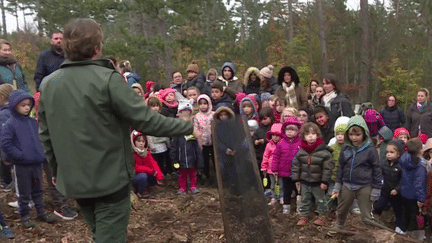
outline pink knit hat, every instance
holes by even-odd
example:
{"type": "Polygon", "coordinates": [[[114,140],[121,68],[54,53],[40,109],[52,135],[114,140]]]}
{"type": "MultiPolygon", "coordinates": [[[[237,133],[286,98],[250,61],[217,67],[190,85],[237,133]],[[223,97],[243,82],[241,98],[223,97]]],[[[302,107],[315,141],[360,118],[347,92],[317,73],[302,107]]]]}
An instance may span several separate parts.
{"type": "Polygon", "coordinates": [[[175,95],[176,90],[175,90],[171,88],[165,88],[167,89],[160,90],[159,93],[161,99],[165,100],[166,96],[170,93],[174,93],[175,95]]]}
{"type": "Polygon", "coordinates": [[[375,110],[371,109],[367,109],[364,116],[365,121],[369,123],[377,122],[377,116],[375,110]]]}
{"type": "Polygon", "coordinates": [[[399,128],[398,128],[394,131],[394,135],[393,139],[397,139],[399,136],[399,135],[404,134],[406,134],[409,140],[411,137],[409,131],[405,128],[401,127],[399,128]]]}

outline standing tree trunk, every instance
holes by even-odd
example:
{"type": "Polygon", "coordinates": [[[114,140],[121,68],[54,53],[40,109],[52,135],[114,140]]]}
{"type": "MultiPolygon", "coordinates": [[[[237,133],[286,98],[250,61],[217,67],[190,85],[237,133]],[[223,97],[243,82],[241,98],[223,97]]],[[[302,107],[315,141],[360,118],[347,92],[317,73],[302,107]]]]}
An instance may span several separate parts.
{"type": "Polygon", "coordinates": [[[360,91],[360,99],[362,102],[371,100],[371,93],[369,89],[371,80],[371,56],[370,47],[371,49],[370,41],[369,18],[368,4],[368,0],[360,0],[361,9],[360,10],[360,17],[362,33],[361,36],[361,71],[360,73],[361,77],[361,81],[362,87],[360,91]]]}
{"type": "Polygon", "coordinates": [[[1,0],[0,4],[1,4],[2,19],[3,27],[3,37],[6,38],[7,38],[7,33],[6,16],[5,9],[4,0],[1,0]]]}
{"type": "Polygon", "coordinates": [[[293,18],[294,20],[293,11],[292,0],[288,0],[289,20],[289,34],[288,38],[289,44],[292,44],[292,42],[294,38],[294,27],[293,18]]]}
{"type": "Polygon", "coordinates": [[[321,77],[327,73],[328,73],[328,64],[326,48],[326,43],[324,25],[323,11],[322,4],[322,0],[316,0],[317,8],[317,14],[319,29],[319,35],[321,54],[321,77]]]}

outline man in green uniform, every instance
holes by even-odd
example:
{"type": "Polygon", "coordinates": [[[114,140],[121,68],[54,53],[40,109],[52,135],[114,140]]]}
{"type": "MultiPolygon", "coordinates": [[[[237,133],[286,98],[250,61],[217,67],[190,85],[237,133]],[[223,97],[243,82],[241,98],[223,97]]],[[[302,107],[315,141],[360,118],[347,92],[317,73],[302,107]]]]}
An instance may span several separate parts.
{"type": "Polygon", "coordinates": [[[142,99],[124,82],[124,78],[114,69],[109,60],[101,60],[103,33],[97,22],[89,19],[75,19],[68,22],[65,27],[63,44],[66,60],[57,71],[42,80],[39,110],[40,136],[48,160],[53,170],[53,179],[58,190],[67,197],[77,199],[84,217],[91,228],[94,242],[125,242],[130,212],[130,191],[131,179],[134,175],[133,158],[129,130],[130,126],[146,134],[154,136],[179,136],[193,133],[192,123],[164,117],[146,108],[142,99]]]}

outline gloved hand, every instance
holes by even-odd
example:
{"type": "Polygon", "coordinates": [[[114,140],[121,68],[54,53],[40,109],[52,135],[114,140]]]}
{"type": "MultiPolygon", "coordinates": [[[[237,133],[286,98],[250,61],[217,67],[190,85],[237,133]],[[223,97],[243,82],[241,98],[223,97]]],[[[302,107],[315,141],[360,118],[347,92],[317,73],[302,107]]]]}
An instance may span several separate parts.
{"type": "Polygon", "coordinates": [[[381,191],[380,189],[372,189],[370,197],[371,202],[372,201],[377,201],[379,199],[381,191]]]}
{"type": "Polygon", "coordinates": [[[175,169],[179,169],[180,168],[180,164],[178,163],[174,163],[174,165],[173,165],[175,169]]]}

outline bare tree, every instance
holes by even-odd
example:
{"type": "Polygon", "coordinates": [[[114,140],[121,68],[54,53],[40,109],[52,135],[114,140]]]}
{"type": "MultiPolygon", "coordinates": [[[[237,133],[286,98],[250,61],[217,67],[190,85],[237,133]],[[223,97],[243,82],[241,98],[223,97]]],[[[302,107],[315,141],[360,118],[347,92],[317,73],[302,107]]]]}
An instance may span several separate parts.
{"type": "Polygon", "coordinates": [[[326,47],[326,43],[324,26],[323,9],[322,4],[322,0],[316,0],[317,10],[317,16],[319,28],[319,35],[321,54],[321,77],[327,73],[328,73],[328,64],[326,47]]]}
{"type": "Polygon", "coordinates": [[[360,17],[362,33],[361,36],[361,73],[360,71],[361,79],[361,83],[363,87],[361,88],[359,97],[360,101],[371,101],[371,93],[369,89],[371,81],[371,68],[372,64],[371,57],[371,45],[369,23],[369,19],[368,0],[360,0],[360,17]]]}

